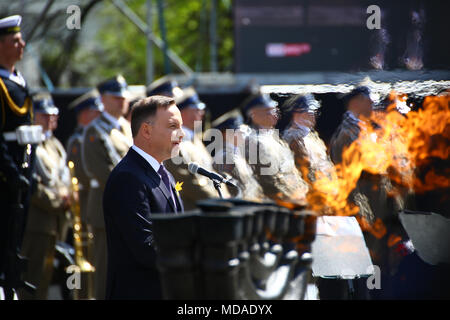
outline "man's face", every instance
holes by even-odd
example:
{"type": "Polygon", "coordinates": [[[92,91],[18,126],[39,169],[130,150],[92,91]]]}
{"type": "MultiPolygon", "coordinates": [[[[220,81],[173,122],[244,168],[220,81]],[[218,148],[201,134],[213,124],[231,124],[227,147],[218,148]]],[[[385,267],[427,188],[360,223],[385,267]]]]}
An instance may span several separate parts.
{"type": "Polygon", "coordinates": [[[358,98],[357,103],[358,101],[359,109],[361,114],[368,118],[371,116],[373,107],[373,103],[371,99],[368,96],[364,95],[359,95],[358,98]]]}
{"type": "Polygon", "coordinates": [[[184,109],[181,112],[181,114],[183,121],[184,126],[192,130],[194,130],[194,125],[195,121],[202,121],[205,113],[204,110],[201,110],[197,108],[193,108],[189,107],[184,109]]]}
{"type": "Polygon", "coordinates": [[[88,123],[89,123],[93,120],[97,118],[101,113],[102,112],[98,110],[88,109],[87,111],[86,118],[88,123]]]}
{"type": "Polygon", "coordinates": [[[274,128],[278,120],[277,108],[275,107],[260,106],[256,107],[255,107],[250,110],[250,116],[252,120],[253,123],[262,128],[274,128]]]}
{"type": "Polygon", "coordinates": [[[14,63],[22,59],[25,46],[26,43],[23,41],[21,33],[17,32],[18,33],[10,34],[0,37],[0,52],[5,59],[14,63]]]}
{"type": "Polygon", "coordinates": [[[34,120],[36,125],[41,125],[43,129],[43,133],[44,132],[51,130],[52,130],[53,123],[54,119],[52,119],[52,116],[48,114],[38,112],[36,113],[35,114],[35,120],[34,120]]]}
{"type": "Polygon", "coordinates": [[[101,111],[93,109],[84,109],[86,110],[82,110],[78,118],[79,123],[83,125],[87,125],[93,120],[98,117],[101,113],[101,111]]]}
{"type": "Polygon", "coordinates": [[[151,121],[151,124],[145,124],[151,126],[151,134],[148,142],[150,147],[154,150],[153,154],[158,155],[160,161],[166,160],[178,155],[179,153],[179,146],[184,136],[182,128],[183,122],[180,111],[176,105],[174,104],[166,108],[158,108],[156,114],[151,121]]]}
{"type": "Polygon", "coordinates": [[[59,115],[50,115],[50,126],[49,130],[53,131],[57,129],[59,117],[59,115]]]}
{"type": "Polygon", "coordinates": [[[109,94],[104,94],[106,95],[102,95],[102,101],[104,105],[106,111],[115,117],[119,118],[119,117],[124,115],[127,113],[129,105],[128,106],[128,101],[126,98],[118,96],[111,95],[109,94]]]}
{"type": "Polygon", "coordinates": [[[297,123],[301,125],[303,125],[309,128],[314,128],[314,127],[316,123],[316,115],[313,113],[315,112],[295,112],[293,118],[293,120],[297,123]]]}

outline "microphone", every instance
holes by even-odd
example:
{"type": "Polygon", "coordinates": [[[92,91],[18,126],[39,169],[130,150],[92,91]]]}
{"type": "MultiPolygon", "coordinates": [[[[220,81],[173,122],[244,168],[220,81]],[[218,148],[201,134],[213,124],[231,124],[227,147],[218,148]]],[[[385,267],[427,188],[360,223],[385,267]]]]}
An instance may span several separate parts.
{"type": "Polygon", "coordinates": [[[216,180],[227,185],[232,186],[236,188],[239,188],[234,183],[220,175],[216,173],[207,170],[199,166],[197,163],[192,162],[188,164],[188,170],[193,174],[199,174],[204,176],[207,177],[212,180],[216,180]]]}

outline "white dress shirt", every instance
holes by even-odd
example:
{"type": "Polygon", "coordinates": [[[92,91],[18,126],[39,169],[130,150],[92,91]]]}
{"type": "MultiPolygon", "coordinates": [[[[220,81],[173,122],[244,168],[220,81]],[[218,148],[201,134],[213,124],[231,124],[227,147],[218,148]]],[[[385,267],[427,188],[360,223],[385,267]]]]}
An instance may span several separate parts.
{"type": "Polygon", "coordinates": [[[161,165],[155,158],[141,149],[135,145],[132,145],[133,150],[134,150],[145,159],[158,174],[159,175],[158,171],[161,165]]]}

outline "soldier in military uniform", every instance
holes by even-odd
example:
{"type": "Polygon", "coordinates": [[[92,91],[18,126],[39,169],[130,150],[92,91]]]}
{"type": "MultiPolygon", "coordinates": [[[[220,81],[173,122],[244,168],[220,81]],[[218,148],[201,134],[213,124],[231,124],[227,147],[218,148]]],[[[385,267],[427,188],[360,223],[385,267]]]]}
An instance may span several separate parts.
{"type": "MultiPolygon", "coordinates": [[[[330,143],[330,156],[333,163],[337,165],[342,162],[342,156],[344,149],[350,146],[358,138],[361,133],[361,129],[372,124],[369,119],[372,113],[373,103],[370,97],[369,88],[361,86],[354,89],[342,98],[347,110],[344,114],[341,123],[332,136],[330,143]]],[[[351,198],[358,206],[360,210],[360,215],[370,223],[375,221],[374,210],[380,213],[384,210],[387,194],[386,195],[387,177],[378,176],[372,175],[367,172],[363,172],[356,188],[351,194],[351,198]],[[379,190],[376,195],[369,191],[373,187],[366,184],[371,184],[375,181],[379,190]],[[375,197],[372,202],[376,206],[373,208],[369,202],[370,194],[375,197]],[[381,189],[385,191],[380,193],[381,189]]]]}
{"type": "MultiPolygon", "coordinates": [[[[381,276],[383,285],[382,290],[371,290],[371,294],[378,295],[382,298],[390,298],[392,288],[390,278],[396,271],[399,263],[402,258],[399,254],[395,253],[397,246],[407,246],[409,239],[397,216],[397,212],[403,208],[397,206],[402,202],[389,195],[394,191],[394,185],[386,173],[373,174],[363,170],[355,188],[350,197],[358,206],[362,230],[374,264],[379,266],[382,272],[381,276]],[[386,231],[382,234],[370,232],[375,224],[382,225],[386,231]],[[389,245],[389,238],[394,235],[402,239],[395,246],[389,245]]],[[[361,135],[367,135],[367,128],[371,126],[376,129],[380,127],[370,120],[373,109],[373,102],[370,97],[370,92],[367,87],[359,86],[343,97],[347,110],[343,117],[342,122],[333,135],[330,144],[330,152],[331,158],[335,164],[341,163],[343,150],[352,144],[361,135]]]]}
{"type": "Polygon", "coordinates": [[[316,180],[316,173],[320,172],[326,174],[330,174],[334,167],[327,153],[327,148],[314,127],[316,122],[317,113],[320,106],[319,102],[310,94],[304,95],[295,95],[285,101],[281,109],[281,118],[277,126],[280,130],[283,138],[289,145],[294,154],[297,167],[306,181],[310,184],[316,180]]]}
{"type": "Polygon", "coordinates": [[[245,100],[241,108],[241,111],[248,126],[246,135],[245,150],[245,156],[248,163],[252,169],[256,179],[261,186],[265,197],[280,202],[296,202],[301,205],[305,204],[305,198],[308,188],[300,173],[296,168],[293,155],[289,147],[280,137],[278,131],[274,128],[278,120],[278,112],[277,103],[267,94],[256,93],[245,100]]]}
{"type": "Polygon", "coordinates": [[[96,269],[94,277],[94,290],[96,299],[104,299],[106,290],[106,237],[102,205],[103,192],[108,176],[112,170],[127,152],[132,144],[132,137],[130,124],[122,115],[126,113],[128,106],[128,98],[127,83],[121,75],[107,80],[98,85],[97,88],[101,95],[101,99],[104,106],[104,111],[84,129],[81,152],[83,167],[90,179],[90,184],[87,208],[87,221],[93,227],[94,241],[94,265],[96,269]]]}
{"type": "MultiPolygon", "coordinates": [[[[311,186],[317,179],[316,173],[325,174],[330,180],[334,175],[334,166],[327,153],[327,148],[315,129],[316,119],[320,105],[312,94],[298,95],[294,95],[285,101],[281,107],[281,116],[277,126],[280,130],[283,138],[289,145],[294,154],[296,165],[307,183],[311,186]]],[[[338,299],[345,295],[348,289],[347,282],[318,278],[310,276],[309,281],[309,285],[317,286],[320,296],[323,298],[333,297],[338,299]]],[[[360,281],[355,280],[353,285],[357,286],[358,298],[366,298],[367,288],[363,288],[366,284],[365,279],[362,287],[360,281]]],[[[325,207],[321,213],[326,215],[335,214],[330,209],[325,207]]],[[[327,223],[322,216],[317,219],[317,225],[320,226],[327,223]]],[[[338,226],[343,222],[338,222],[338,226]]],[[[311,248],[305,248],[307,251],[311,248]]]]}
{"type": "Polygon", "coordinates": [[[92,261],[92,253],[89,249],[88,243],[90,243],[90,235],[92,235],[91,227],[88,223],[87,214],[87,205],[90,182],[90,179],[83,166],[81,156],[81,148],[84,128],[92,121],[99,116],[104,109],[98,91],[94,89],[79,97],[69,105],[69,109],[75,109],[77,120],[77,126],[74,133],[69,137],[66,148],[68,161],[72,161],[74,164],[74,171],[75,175],[78,180],[78,185],[79,189],[78,193],[78,197],[80,208],[80,215],[83,240],[83,252],[88,261],[92,261]]]}
{"type": "MultiPolygon", "coordinates": [[[[166,161],[164,164],[168,170],[172,173],[177,182],[183,183],[180,194],[186,210],[194,209],[198,200],[218,197],[218,193],[215,189],[213,183],[207,178],[197,174],[193,174],[188,171],[188,164],[193,161],[208,170],[212,170],[212,158],[210,154],[203,143],[201,136],[201,123],[204,114],[205,104],[200,101],[198,96],[193,88],[183,89],[183,95],[175,99],[177,105],[180,110],[183,121],[183,130],[185,134],[183,141],[180,145],[180,155],[166,161]],[[194,134],[194,128],[196,120],[200,133],[194,134]]],[[[224,197],[230,196],[226,187],[222,185],[222,193],[224,197]]]]}
{"type": "Polygon", "coordinates": [[[213,162],[213,169],[225,176],[231,176],[237,184],[239,188],[238,190],[233,189],[229,189],[231,195],[235,197],[241,198],[252,201],[257,201],[263,198],[262,188],[255,179],[252,171],[245,158],[244,152],[245,150],[244,145],[245,141],[243,133],[240,129],[243,122],[242,117],[238,108],[224,114],[212,122],[212,128],[221,131],[222,142],[215,151],[213,162]]]}
{"type": "Polygon", "coordinates": [[[177,99],[176,98],[177,104],[181,112],[183,120],[183,130],[185,134],[184,140],[194,141],[194,135],[197,134],[196,130],[201,132],[202,128],[201,126],[205,113],[205,104],[199,100],[198,95],[192,87],[190,87],[183,90],[183,95],[177,99]],[[195,128],[197,124],[198,128],[195,128]]]}
{"type": "Polygon", "coordinates": [[[23,278],[38,287],[34,295],[22,292],[21,296],[25,299],[46,299],[49,285],[52,277],[53,267],[53,261],[55,254],[55,244],[61,237],[66,219],[66,214],[70,208],[70,174],[67,164],[66,153],[63,146],[53,133],[56,128],[58,110],[49,94],[41,93],[34,97],[35,123],[43,127],[45,140],[36,147],[36,166],[34,175],[35,187],[31,199],[30,210],[26,227],[22,253],[29,258],[29,266],[23,278]]]}
{"type": "Polygon", "coordinates": [[[274,129],[277,123],[279,118],[277,105],[279,104],[272,99],[269,94],[264,94],[257,92],[248,97],[243,103],[241,107],[241,112],[245,122],[250,128],[257,129],[274,129]]]}
{"type": "MultiPolygon", "coordinates": [[[[22,59],[25,43],[22,38],[20,30],[21,16],[15,15],[0,20],[0,152],[0,205],[1,209],[0,220],[0,278],[17,279],[20,274],[20,267],[16,265],[17,259],[9,259],[20,250],[31,191],[30,184],[33,167],[34,147],[41,139],[42,128],[35,126],[31,126],[33,115],[32,100],[25,80],[15,66],[18,61],[22,59]],[[10,273],[16,272],[15,276],[10,273]]],[[[12,291],[10,287],[5,294],[7,299],[12,299],[12,291]]],[[[5,283],[0,283],[1,286],[5,287],[5,283]]]]}

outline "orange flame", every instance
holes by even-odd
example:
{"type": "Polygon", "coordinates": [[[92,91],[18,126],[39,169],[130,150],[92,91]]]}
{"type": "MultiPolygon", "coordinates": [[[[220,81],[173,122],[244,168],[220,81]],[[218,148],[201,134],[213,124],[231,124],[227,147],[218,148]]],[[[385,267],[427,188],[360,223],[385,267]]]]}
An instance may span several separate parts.
{"type": "Polygon", "coordinates": [[[391,234],[388,239],[387,243],[388,247],[392,247],[400,242],[402,239],[399,235],[393,234],[391,234]]]}
{"type": "Polygon", "coordinates": [[[358,216],[356,218],[360,226],[362,231],[366,231],[369,232],[378,239],[380,239],[384,237],[387,233],[387,229],[386,227],[380,218],[377,218],[374,223],[370,223],[363,217],[358,216]]]}
{"type": "Polygon", "coordinates": [[[426,167],[430,158],[448,159],[450,152],[450,96],[425,97],[422,109],[403,115],[397,111],[397,104],[406,104],[406,96],[391,92],[390,99],[395,102],[389,106],[386,113],[380,113],[374,112],[370,120],[376,122],[381,128],[374,129],[369,125],[362,124],[359,137],[343,151],[342,162],[336,165],[332,172],[316,173],[316,180],[312,183],[311,188],[307,195],[307,199],[311,210],[324,214],[351,215],[358,213],[358,207],[348,201],[349,194],[354,190],[363,170],[373,174],[387,175],[393,182],[416,192],[421,193],[440,188],[446,188],[450,186],[450,169],[446,168],[438,172],[432,168],[427,172],[423,181],[413,174],[416,168],[426,167]]]}

